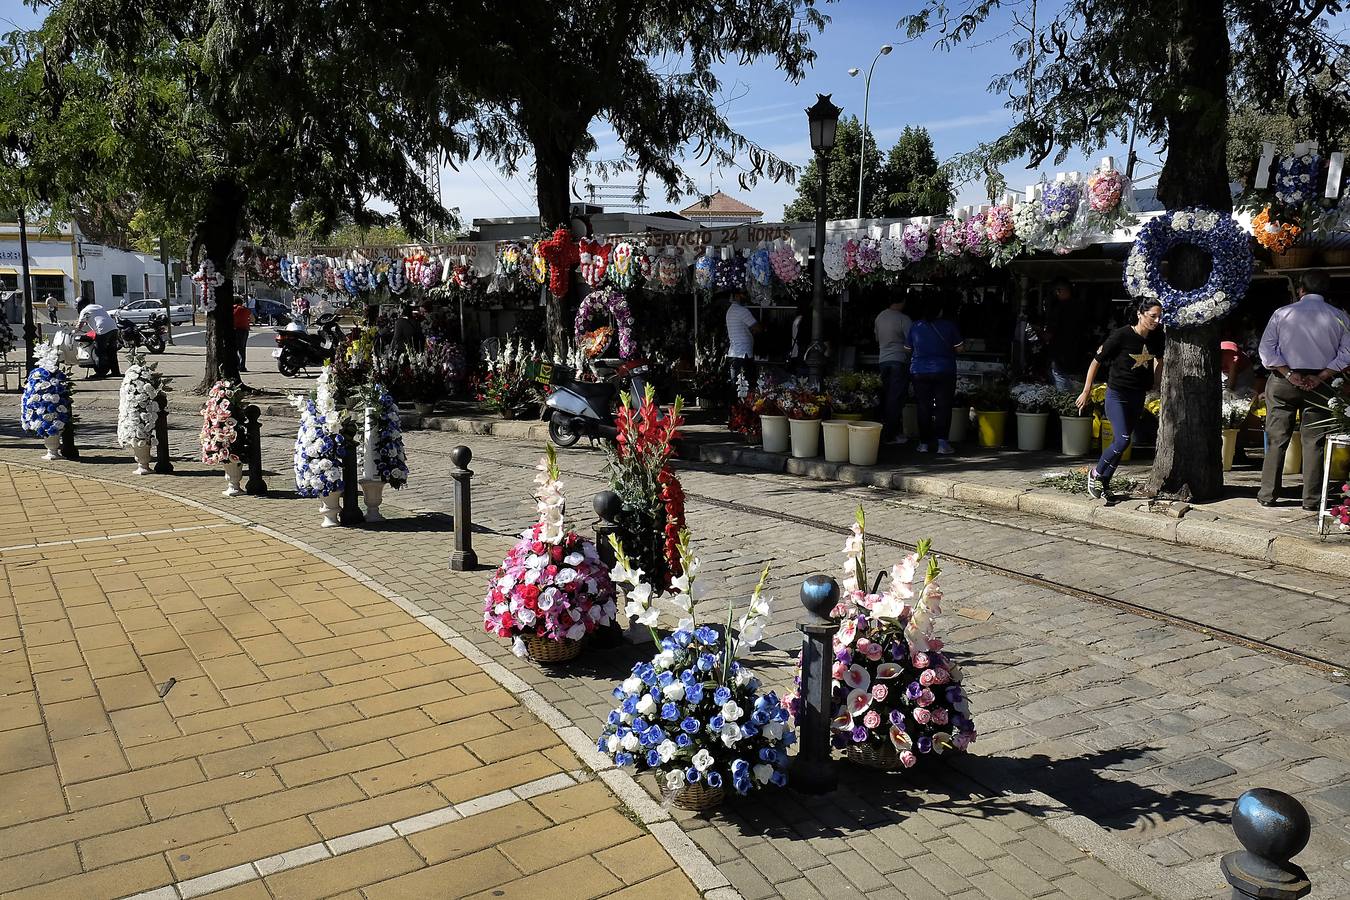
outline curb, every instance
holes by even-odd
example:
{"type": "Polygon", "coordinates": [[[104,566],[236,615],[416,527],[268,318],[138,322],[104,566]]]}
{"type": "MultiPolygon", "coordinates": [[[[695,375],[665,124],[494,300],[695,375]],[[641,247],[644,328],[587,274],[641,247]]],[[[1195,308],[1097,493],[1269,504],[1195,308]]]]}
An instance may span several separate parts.
{"type": "MultiPolygon", "coordinates": [[[[668,811],[655,801],[627,770],[617,767],[613,760],[598,752],[594,740],[526,682],[488,656],[453,627],[346,562],[302,540],[211,505],[144,485],[60,470],[69,477],[105,483],[158,496],[215,515],[227,522],[257,531],[315,557],[384,597],[438,636],[514,696],[542,722],[548,725],[588,769],[611,789],[617,797],[651,833],[700,892],[717,900],[742,900],[742,895],[695,842],[674,822],[668,811]]],[[[53,467],[5,461],[6,466],[37,471],[54,471],[53,467]]]]}

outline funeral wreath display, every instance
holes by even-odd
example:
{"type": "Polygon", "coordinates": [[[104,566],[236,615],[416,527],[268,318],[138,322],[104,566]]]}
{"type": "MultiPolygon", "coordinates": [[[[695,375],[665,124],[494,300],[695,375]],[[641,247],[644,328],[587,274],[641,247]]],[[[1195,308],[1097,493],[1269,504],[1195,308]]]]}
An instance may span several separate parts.
{"type": "Polygon", "coordinates": [[[1254,260],[1249,238],[1227,214],[1201,208],[1188,208],[1162,214],[1146,223],[1140,230],[1126,263],[1124,281],[1126,288],[1134,298],[1158,300],[1162,306],[1164,324],[1170,327],[1192,327],[1218,321],[1231,312],[1245,294],[1251,279],[1254,260]],[[1181,245],[1193,246],[1210,255],[1212,262],[1209,277],[1203,285],[1188,291],[1179,290],[1168,283],[1162,272],[1163,261],[1172,250],[1181,245]]]}

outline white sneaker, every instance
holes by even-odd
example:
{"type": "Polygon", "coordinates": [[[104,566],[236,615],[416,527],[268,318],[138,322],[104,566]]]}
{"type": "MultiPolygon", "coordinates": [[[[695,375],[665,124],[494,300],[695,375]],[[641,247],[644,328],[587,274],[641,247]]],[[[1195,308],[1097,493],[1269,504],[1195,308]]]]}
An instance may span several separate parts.
{"type": "Polygon", "coordinates": [[[938,455],[954,455],[954,449],[947,440],[939,440],[937,452],[938,455]]]}
{"type": "Polygon", "coordinates": [[[920,453],[929,453],[929,447],[927,443],[921,443],[917,445],[916,451],[920,453]]]}

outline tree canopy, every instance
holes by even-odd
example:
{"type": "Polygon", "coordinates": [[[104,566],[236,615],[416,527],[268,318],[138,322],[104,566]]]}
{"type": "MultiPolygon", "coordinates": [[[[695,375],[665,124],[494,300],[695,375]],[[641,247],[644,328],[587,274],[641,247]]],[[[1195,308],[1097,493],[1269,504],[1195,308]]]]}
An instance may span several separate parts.
{"type": "Polygon", "coordinates": [[[885,194],[883,215],[889,217],[933,216],[947,214],[954,199],[950,176],[939,166],[930,135],[924,127],[906,126],[895,144],[888,153],[881,177],[882,189],[885,194]]]}

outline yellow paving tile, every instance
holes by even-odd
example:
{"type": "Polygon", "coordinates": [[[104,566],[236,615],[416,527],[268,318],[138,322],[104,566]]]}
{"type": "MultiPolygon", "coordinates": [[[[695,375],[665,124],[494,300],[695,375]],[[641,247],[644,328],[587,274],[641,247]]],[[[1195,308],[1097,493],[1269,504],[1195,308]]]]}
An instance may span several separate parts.
{"type": "Polygon", "coordinates": [[[545,896],[552,900],[585,900],[609,895],[623,885],[616,877],[592,857],[582,857],[542,872],[500,885],[492,890],[469,895],[474,900],[485,900],[503,898],[507,900],[533,900],[545,896]]]}
{"type": "Polygon", "coordinates": [[[174,880],[162,855],[156,855],[36,885],[6,895],[6,900],[69,900],[76,897],[121,897],[168,884],[174,880]]]}
{"type": "Polygon", "coordinates": [[[186,880],[312,843],[320,839],[318,832],[303,818],[295,818],[227,835],[176,849],[168,858],[177,880],[186,880]]]}
{"type": "Polygon", "coordinates": [[[209,809],[152,823],[79,842],[79,852],[87,871],[123,861],[142,857],[234,832],[234,828],[220,809],[209,809]]]}
{"type": "Polygon", "coordinates": [[[484,890],[517,878],[521,875],[497,849],[490,848],[365,887],[362,891],[368,900],[446,900],[449,886],[454,885],[453,891],[459,895],[484,890]]]}
{"type": "Polygon", "coordinates": [[[122,801],[105,806],[0,829],[0,857],[22,854],[85,838],[122,830],[146,823],[148,818],[141,800],[122,801]]]}
{"type": "Polygon", "coordinates": [[[447,800],[432,787],[425,785],[418,785],[370,799],[363,799],[310,815],[310,819],[326,839],[352,833],[447,806],[447,800]]]}
{"type": "Polygon", "coordinates": [[[333,895],[345,890],[360,887],[420,868],[424,865],[423,860],[404,840],[398,839],[350,852],[337,857],[283,872],[264,880],[275,896],[293,900],[315,900],[333,895]]]}
{"type": "Polygon", "coordinates": [[[460,857],[551,826],[551,822],[526,803],[518,802],[427,830],[409,837],[409,841],[430,864],[460,857]]]}
{"type": "Polygon", "coordinates": [[[226,804],[225,811],[236,827],[241,830],[309,814],[319,829],[327,834],[317,817],[312,814],[364,801],[365,795],[348,776],[344,776],[299,787],[266,793],[254,798],[226,804]]]}

